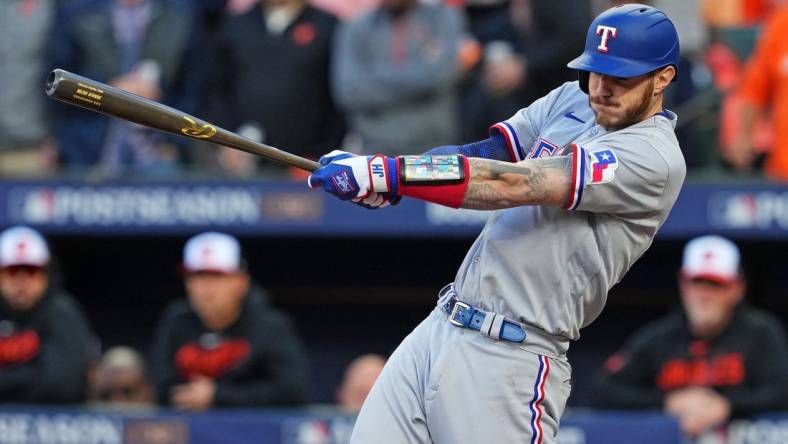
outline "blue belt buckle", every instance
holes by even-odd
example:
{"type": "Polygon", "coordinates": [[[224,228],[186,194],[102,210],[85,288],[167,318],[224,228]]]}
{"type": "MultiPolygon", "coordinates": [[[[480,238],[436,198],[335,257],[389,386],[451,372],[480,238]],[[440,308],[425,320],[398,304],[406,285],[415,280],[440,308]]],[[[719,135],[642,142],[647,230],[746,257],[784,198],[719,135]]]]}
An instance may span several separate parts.
{"type": "Polygon", "coordinates": [[[455,301],[455,303],[449,316],[449,322],[454,325],[462,327],[466,327],[466,323],[461,320],[457,320],[457,317],[461,316],[462,314],[461,310],[468,310],[471,308],[470,305],[459,301],[455,301]]]}

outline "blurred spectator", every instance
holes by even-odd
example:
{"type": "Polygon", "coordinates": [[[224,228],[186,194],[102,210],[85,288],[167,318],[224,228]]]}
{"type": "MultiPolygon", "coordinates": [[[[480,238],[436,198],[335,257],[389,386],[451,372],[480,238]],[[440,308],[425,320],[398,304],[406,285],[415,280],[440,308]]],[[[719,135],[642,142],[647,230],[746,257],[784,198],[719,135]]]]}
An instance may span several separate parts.
{"type": "MultiPolygon", "coordinates": [[[[215,98],[211,93],[214,86],[210,84],[215,68],[209,63],[205,63],[206,58],[211,58],[220,36],[223,24],[227,18],[245,13],[258,5],[259,0],[164,0],[169,4],[171,9],[186,12],[191,16],[192,21],[191,25],[190,40],[187,44],[183,58],[174,77],[177,81],[173,83],[168,93],[172,107],[211,120],[215,120],[222,125],[221,116],[210,115],[215,98]]],[[[217,160],[217,148],[213,143],[175,138],[171,139],[181,147],[180,158],[184,167],[201,175],[212,175],[218,172],[220,166],[217,160]]],[[[231,112],[224,109],[225,114],[231,112]]]]}
{"type": "MultiPolygon", "coordinates": [[[[225,0],[225,11],[230,15],[239,15],[245,13],[254,8],[258,4],[260,0],[225,0]]],[[[214,2],[216,0],[208,0],[214,2]]]]}
{"type": "Polygon", "coordinates": [[[742,102],[738,118],[741,130],[733,144],[725,153],[727,158],[736,169],[745,171],[751,169],[759,153],[753,147],[753,137],[756,127],[755,122],[771,109],[773,122],[774,136],[772,147],[766,158],[765,171],[770,178],[783,181],[788,180],[788,41],[784,36],[788,29],[788,5],[784,5],[774,11],[769,19],[759,40],[754,55],[748,63],[741,83],[739,92],[742,102]]]}
{"type": "Polygon", "coordinates": [[[705,125],[709,131],[691,144],[692,149],[686,151],[690,164],[697,153],[707,151],[710,146],[714,155],[705,154],[708,160],[730,172],[732,166],[741,173],[754,173],[761,175],[765,151],[772,145],[771,123],[768,114],[762,113],[743,123],[742,114],[747,105],[740,91],[744,69],[744,63],[752,54],[761,25],[779,0],[700,0],[699,16],[708,27],[709,42],[704,55],[705,62],[712,76],[714,88],[704,95],[710,99],[705,109],[708,115],[717,118],[713,126],[708,124],[708,118],[703,116],[704,107],[700,107],[701,112],[695,112],[697,121],[685,117],[682,121],[696,123],[696,129],[703,133],[705,125]],[[740,160],[738,154],[742,146],[747,147],[746,151],[754,153],[752,160],[746,167],[737,166],[740,160]],[[740,142],[745,138],[750,138],[746,143],[740,142]]]}
{"type": "Polygon", "coordinates": [[[751,307],[742,302],[745,291],[745,282],[740,270],[740,252],[731,241],[717,236],[704,236],[691,241],[684,249],[683,264],[679,277],[679,286],[683,308],[637,332],[620,351],[609,358],[596,386],[596,404],[601,407],[626,409],[639,408],[660,408],[677,417],[684,432],[693,437],[708,429],[724,423],[732,416],[748,415],[763,410],[778,410],[785,407],[788,394],[788,350],[781,323],[771,315],[751,307]]]}
{"type": "Polygon", "coordinates": [[[681,53],[687,57],[692,58],[700,56],[708,43],[708,37],[709,30],[707,24],[701,16],[700,11],[702,0],[685,0],[678,2],[670,0],[652,0],[643,2],[651,5],[666,12],[676,26],[679,37],[681,53]]]}
{"type": "MultiPolygon", "coordinates": [[[[52,42],[52,64],[57,66],[148,98],[169,103],[174,100],[172,92],[184,80],[178,77],[181,66],[185,61],[193,22],[187,10],[175,10],[166,0],[112,0],[105,2],[89,2],[80,8],[63,6],[52,42]]],[[[60,162],[70,169],[83,170],[98,165],[100,172],[111,175],[124,173],[147,174],[167,174],[179,170],[179,151],[171,136],[116,119],[108,119],[95,113],[60,104],[56,108],[55,133],[59,146],[58,153],[60,162]]]]}
{"type": "Polygon", "coordinates": [[[262,406],[299,404],[305,401],[306,359],[303,348],[290,322],[284,314],[272,308],[260,290],[252,286],[237,240],[229,235],[210,232],[193,237],[185,244],[183,262],[188,301],[176,301],[167,308],[160,321],[154,340],[151,367],[159,401],[180,409],[201,410],[216,406],[262,406]]]}
{"type": "MultiPolygon", "coordinates": [[[[245,136],[286,150],[298,155],[315,158],[341,145],[345,134],[344,120],[331,97],[329,76],[332,45],[337,19],[327,13],[306,4],[304,0],[263,0],[259,5],[238,16],[228,17],[220,32],[211,63],[213,87],[210,89],[219,95],[214,112],[221,124],[245,136]]],[[[258,158],[236,150],[226,149],[220,152],[220,162],[226,171],[238,175],[252,175],[258,158]]]]}
{"type": "Polygon", "coordinates": [[[718,146],[702,143],[710,138],[699,132],[699,127],[695,120],[706,113],[692,113],[693,109],[701,108],[694,100],[702,90],[711,90],[711,80],[703,61],[703,57],[708,41],[708,28],[700,16],[700,0],[685,0],[678,2],[670,0],[642,1],[663,10],[672,20],[676,26],[680,42],[680,57],[678,70],[672,86],[666,90],[664,105],[665,108],[678,112],[679,118],[675,132],[689,170],[710,167],[712,158],[718,158],[718,146]]]}
{"type": "Polygon", "coordinates": [[[775,0],[701,0],[701,4],[700,13],[704,20],[712,26],[720,28],[731,27],[744,27],[756,25],[760,23],[768,13],[775,0]]]}
{"type": "Polygon", "coordinates": [[[482,47],[481,63],[476,67],[463,79],[460,111],[462,126],[462,138],[475,140],[487,137],[490,123],[507,118],[522,106],[522,88],[525,82],[525,60],[523,54],[523,42],[512,15],[512,2],[505,0],[470,0],[465,3],[465,10],[468,20],[470,32],[482,47]]]}
{"type": "Polygon", "coordinates": [[[351,129],[360,138],[362,151],[366,153],[401,154],[421,152],[425,147],[446,145],[460,139],[458,115],[458,82],[463,71],[478,60],[478,54],[473,55],[474,44],[465,39],[463,18],[460,11],[441,3],[427,5],[416,0],[384,0],[380,7],[340,27],[337,39],[333,67],[333,89],[337,100],[347,113],[351,129]]]}
{"type": "Polygon", "coordinates": [[[323,10],[328,11],[337,16],[341,20],[346,21],[355,19],[360,15],[368,12],[380,4],[380,0],[309,0],[310,4],[323,10]]]}
{"type": "Polygon", "coordinates": [[[386,361],[384,357],[376,354],[365,354],[353,360],[347,367],[342,381],[336,392],[338,406],[343,410],[349,413],[356,414],[359,412],[365,400],[378,376],[383,369],[386,361]]]}
{"type": "Polygon", "coordinates": [[[41,174],[52,168],[52,144],[46,139],[49,131],[44,101],[45,97],[42,93],[45,74],[48,40],[55,13],[55,0],[9,0],[0,3],[0,77],[4,84],[0,91],[0,176],[41,174]]]}
{"type": "Polygon", "coordinates": [[[137,351],[127,347],[117,346],[106,350],[93,374],[90,390],[90,400],[96,402],[114,407],[128,408],[133,407],[146,407],[155,405],[155,396],[152,384],[148,378],[147,370],[143,358],[137,351]]]}
{"type": "Polygon", "coordinates": [[[577,80],[577,72],[566,67],[566,60],[570,60],[583,49],[585,42],[585,34],[576,30],[586,28],[592,17],[589,0],[529,0],[531,10],[528,25],[524,28],[527,90],[526,104],[545,95],[563,82],[577,80]]]}
{"type": "Polygon", "coordinates": [[[588,0],[469,0],[466,5],[471,32],[484,48],[482,64],[464,90],[462,107],[463,139],[486,139],[490,123],[508,118],[524,105],[544,95],[563,82],[576,80],[578,74],[566,67],[566,62],[582,51],[585,36],[575,30],[584,28],[590,20],[591,8],[588,0]]]}
{"type": "Polygon", "coordinates": [[[75,301],[61,290],[52,285],[48,273],[50,254],[45,241],[39,233],[27,227],[11,227],[0,233],[0,323],[0,399],[8,403],[76,403],[84,400],[86,389],[86,376],[93,338],[90,327],[75,301]]]}
{"type": "Polygon", "coordinates": [[[719,115],[719,137],[714,140],[715,148],[722,159],[727,160],[727,167],[734,166],[741,173],[761,174],[765,154],[773,144],[773,131],[769,112],[758,112],[751,115],[752,107],[744,98],[740,87],[744,73],[744,63],[735,50],[724,42],[713,42],[706,51],[706,61],[713,74],[715,88],[722,94],[719,115]],[[736,167],[738,160],[740,150],[747,156],[747,164],[740,167],[736,167]],[[742,118],[743,112],[749,115],[742,118]]]}

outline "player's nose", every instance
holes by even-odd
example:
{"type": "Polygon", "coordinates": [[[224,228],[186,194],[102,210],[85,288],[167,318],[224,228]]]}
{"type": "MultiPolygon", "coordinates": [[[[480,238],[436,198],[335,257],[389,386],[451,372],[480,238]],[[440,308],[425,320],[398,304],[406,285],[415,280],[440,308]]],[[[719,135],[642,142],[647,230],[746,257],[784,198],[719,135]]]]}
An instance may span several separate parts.
{"type": "Polygon", "coordinates": [[[604,74],[596,75],[596,81],[591,83],[589,87],[597,96],[606,97],[611,96],[613,91],[612,86],[613,78],[604,74]]]}

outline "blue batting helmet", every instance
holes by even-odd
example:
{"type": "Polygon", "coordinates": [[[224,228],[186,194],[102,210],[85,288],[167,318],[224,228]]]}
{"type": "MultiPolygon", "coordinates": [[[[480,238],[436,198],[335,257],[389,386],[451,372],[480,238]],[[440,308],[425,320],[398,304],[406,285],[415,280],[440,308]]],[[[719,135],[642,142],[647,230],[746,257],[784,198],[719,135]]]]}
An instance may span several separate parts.
{"type": "Polygon", "coordinates": [[[677,32],[671,20],[661,11],[651,6],[640,4],[627,4],[611,8],[597,16],[588,29],[584,52],[566,65],[579,71],[581,88],[584,92],[588,93],[588,73],[592,72],[617,77],[636,77],[666,66],[671,65],[677,68],[679,59],[679,41],[677,32]]]}

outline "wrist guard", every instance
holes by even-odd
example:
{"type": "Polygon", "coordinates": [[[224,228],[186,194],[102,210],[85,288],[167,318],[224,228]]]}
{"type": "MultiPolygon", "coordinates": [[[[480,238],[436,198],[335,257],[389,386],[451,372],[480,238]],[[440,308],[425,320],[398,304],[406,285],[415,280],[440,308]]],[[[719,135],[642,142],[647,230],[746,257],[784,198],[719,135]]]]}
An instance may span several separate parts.
{"type": "Polygon", "coordinates": [[[399,156],[399,170],[400,184],[407,185],[425,185],[429,186],[458,184],[464,181],[466,173],[465,163],[463,160],[463,156],[455,154],[451,155],[431,155],[399,156]]]}
{"type": "Polygon", "coordinates": [[[416,198],[450,207],[457,208],[461,205],[467,188],[470,175],[468,159],[462,155],[424,155],[422,156],[400,156],[396,160],[399,181],[398,194],[416,198]]]}

